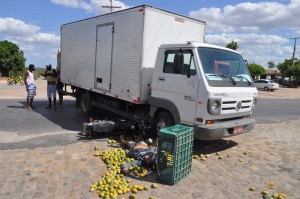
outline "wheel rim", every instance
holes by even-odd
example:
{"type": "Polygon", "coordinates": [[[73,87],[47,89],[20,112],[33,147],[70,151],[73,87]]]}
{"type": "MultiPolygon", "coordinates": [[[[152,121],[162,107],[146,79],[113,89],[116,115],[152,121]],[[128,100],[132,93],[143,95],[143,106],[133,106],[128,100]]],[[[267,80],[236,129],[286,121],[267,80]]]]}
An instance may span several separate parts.
{"type": "Polygon", "coordinates": [[[165,120],[162,119],[158,121],[157,126],[157,131],[159,131],[161,129],[166,127],[167,126],[165,120]]]}

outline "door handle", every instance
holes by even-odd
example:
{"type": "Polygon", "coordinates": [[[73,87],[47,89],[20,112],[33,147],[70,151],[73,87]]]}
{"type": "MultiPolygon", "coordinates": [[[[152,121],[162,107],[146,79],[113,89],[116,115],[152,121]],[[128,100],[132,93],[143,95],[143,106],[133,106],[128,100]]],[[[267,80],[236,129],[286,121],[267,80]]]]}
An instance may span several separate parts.
{"type": "Polygon", "coordinates": [[[161,81],[165,81],[165,77],[159,77],[160,82],[161,81]]]}

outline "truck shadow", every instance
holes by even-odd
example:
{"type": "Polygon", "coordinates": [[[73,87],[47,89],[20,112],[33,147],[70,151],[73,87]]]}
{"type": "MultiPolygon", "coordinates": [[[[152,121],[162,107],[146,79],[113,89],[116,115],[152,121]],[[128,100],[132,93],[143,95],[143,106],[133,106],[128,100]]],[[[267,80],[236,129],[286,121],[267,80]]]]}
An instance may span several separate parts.
{"type": "Polygon", "coordinates": [[[221,140],[210,141],[206,141],[194,140],[193,149],[193,154],[195,155],[206,154],[210,154],[223,151],[238,145],[239,144],[235,142],[230,140],[219,139],[221,140]]]}

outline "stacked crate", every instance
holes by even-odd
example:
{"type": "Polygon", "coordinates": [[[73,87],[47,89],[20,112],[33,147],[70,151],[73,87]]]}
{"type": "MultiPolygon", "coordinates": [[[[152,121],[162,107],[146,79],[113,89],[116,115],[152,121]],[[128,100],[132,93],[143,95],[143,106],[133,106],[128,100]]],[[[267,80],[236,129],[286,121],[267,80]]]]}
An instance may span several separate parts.
{"type": "Polygon", "coordinates": [[[160,181],[170,185],[174,185],[187,176],[188,176],[191,170],[192,159],[193,137],[193,128],[188,126],[180,125],[174,125],[176,126],[167,127],[160,130],[158,134],[158,160],[157,164],[158,178],[160,181]]]}

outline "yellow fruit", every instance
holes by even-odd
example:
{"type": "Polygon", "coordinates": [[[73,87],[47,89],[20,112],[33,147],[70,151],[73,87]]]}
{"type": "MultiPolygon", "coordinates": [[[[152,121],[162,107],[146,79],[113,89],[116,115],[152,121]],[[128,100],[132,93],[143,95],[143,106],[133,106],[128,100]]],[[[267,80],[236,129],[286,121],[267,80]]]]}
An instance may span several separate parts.
{"type": "Polygon", "coordinates": [[[135,194],[132,194],[128,197],[131,199],[135,199],[136,198],[135,194]]]}
{"type": "Polygon", "coordinates": [[[202,160],[200,161],[205,161],[207,159],[204,157],[199,158],[202,160]]]}
{"type": "Polygon", "coordinates": [[[268,195],[268,191],[265,190],[261,192],[261,194],[266,195],[268,195]]]}
{"type": "Polygon", "coordinates": [[[271,196],[274,198],[278,198],[279,196],[279,194],[277,193],[275,193],[271,196]]]}
{"type": "Polygon", "coordinates": [[[204,156],[207,158],[209,158],[211,156],[208,154],[204,156]]]}
{"type": "Polygon", "coordinates": [[[97,150],[99,150],[99,146],[97,144],[94,148],[95,152],[97,150]]]}
{"type": "Polygon", "coordinates": [[[152,183],[151,186],[151,188],[155,189],[159,186],[155,183],[152,183]]]}
{"type": "Polygon", "coordinates": [[[223,159],[223,156],[219,156],[218,159],[223,159]]]}
{"type": "Polygon", "coordinates": [[[139,191],[135,188],[132,188],[131,191],[131,192],[135,194],[139,191]]]}
{"type": "Polygon", "coordinates": [[[91,192],[95,192],[93,191],[95,190],[92,186],[89,191],[91,192]]]}
{"type": "Polygon", "coordinates": [[[279,196],[283,196],[281,197],[285,198],[285,194],[283,193],[279,193],[279,196]]]}
{"type": "Polygon", "coordinates": [[[238,160],[241,162],[243,162],[243,159],[241,158],[238,160]]]}
{"type": "Polygon", "coordinates": [[[139,191],[143,191],[144,189],[144,187],[142,186],[138,186],[137,190],[139,191]]]}
{"type": "Polygon", "coordinates": [[[154,196],[150,196],[149,199],[154,199],[154,196]]]}
{"type": "Polygon", "coordinates": [[[251,191],[255,191],[255,187],[250,187],[249,190],[251,191]]]}
{"type": "Polygon", "coordinates": [[[150,188],[148,186],[144,186],[144,190],[148,190],[150,188]]]}

